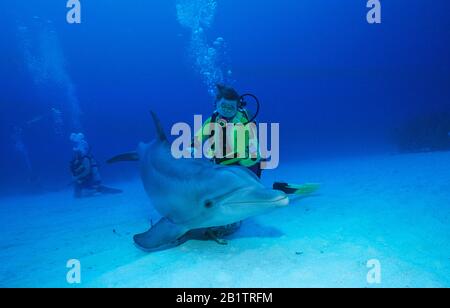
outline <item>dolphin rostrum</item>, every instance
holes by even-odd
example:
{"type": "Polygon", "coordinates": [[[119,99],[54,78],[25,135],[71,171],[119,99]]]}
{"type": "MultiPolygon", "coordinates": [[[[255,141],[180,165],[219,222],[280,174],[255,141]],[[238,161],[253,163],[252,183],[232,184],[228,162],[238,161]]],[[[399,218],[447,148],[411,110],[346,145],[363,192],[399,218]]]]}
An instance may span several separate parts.
{"type": "Polygon", "coordinates": [[[283,192],[266,188],[252,172],[243,167],[219,166],[205,160],[193,159],[176,159],[172,156],[170,145],[157,116],[152,111],[152,116],[156,126],[157,138],[150,144],[140,143],[137,152],[122,154],[107,161],[113,163],[124,161],[140,161],[140,172],[144,187],[155,208],[163,218],[148,231],[134,236],[134,240],[138,247],[148,251],[155,251],[173,247],[180,244],[180,239],[188,232],[192,230],[229,225],[257,215],[264,214],[272,210],[289,206],[289,197],[283,192]]]}

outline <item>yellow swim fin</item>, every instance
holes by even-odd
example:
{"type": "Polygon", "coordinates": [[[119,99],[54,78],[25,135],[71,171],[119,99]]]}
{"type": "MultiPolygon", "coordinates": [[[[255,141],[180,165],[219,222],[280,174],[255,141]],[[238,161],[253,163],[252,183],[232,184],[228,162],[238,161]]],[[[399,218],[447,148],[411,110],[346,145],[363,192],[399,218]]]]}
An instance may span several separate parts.
{"type": "Polygon", "coordinates": [[[314,193],[320,189],[320,184],[314,183],[307,183],[301,185],[289,184],[288,187],[295,190],[294,194],[299,195],[309,195],[314,193]]]}
{"type": "Polygon", "coordinates": [[[294,184],[282,183],[274,183],[273,188],[284,192],[287,194],[292,195],[306,196],[314,193],[320,188],[320,184],[313,183],[309,183],[298,185],[294,184]]]}

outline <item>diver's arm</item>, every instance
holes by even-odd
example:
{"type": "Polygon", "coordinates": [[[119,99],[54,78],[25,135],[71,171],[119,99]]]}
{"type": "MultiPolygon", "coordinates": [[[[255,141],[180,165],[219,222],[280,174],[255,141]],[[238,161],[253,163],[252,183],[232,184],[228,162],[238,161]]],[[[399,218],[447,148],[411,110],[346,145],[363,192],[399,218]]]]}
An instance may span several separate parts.
{"type": "Polygon", "coordinates": [[[246,134],[246,157],[244,158],[238,159],[238,163],[242,166],[247,167],[251,167],[261,162],[261,158],[260,151],[259,152],[258,134],[256,126],[256,123],[250,123],[245,126],[249,128],[249,134],[246,134]]]}
{"type": "Polygon", "coordinates": [[[240,165],[247,167],[251,167],[261,162],[261,154],[260,154],[258,138],[256,129],[252,129],[251,134],[249,137],[248,142],[248,147],[247,149],[248,153],[248,157],[240,161],[240,165]]]}
{"type": "Polygon", "coordinates": [[[198,150],[200,149],[200,151],[201,151],[204,140],[207,140],[210,136],[204,134],[205,130],[205,127],[211,123],[212,118],[211,117],[206,120],[201,129],[196,132],[192,140],[190,149],[192,153],[194,153],[198,150]]]}
{"type": "Polygon", "coordinates": [[[90,174],[91,170],[91,164],[90,159],[86,158],[84,158],[82,164],[81,168],[83,169],[83,172],[79,175],[73,178],[77,181],[78,181],[86,177],[90,174]]]}
{"type": "Polygon", "coordinates": [[[201,129],[196,132],[194,136],[193,143],[194,145],[196,141],[197,143],[198,141],[201,145],[205,139],[206,140],[210,137],[209,135],[205,135],[205,127],[211,123],[212,119],[210,116],[204,123],[201,129]]]}

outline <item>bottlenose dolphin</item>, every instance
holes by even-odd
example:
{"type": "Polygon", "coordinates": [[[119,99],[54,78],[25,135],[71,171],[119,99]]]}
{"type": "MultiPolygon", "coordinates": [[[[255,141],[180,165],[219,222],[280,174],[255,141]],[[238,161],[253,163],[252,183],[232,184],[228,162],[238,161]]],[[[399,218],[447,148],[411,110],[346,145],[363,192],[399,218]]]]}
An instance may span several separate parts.
{"type": "Polygon", "coordinates": [[[134,241],[138,247],[147,251],[155,251],[177,246],[185,234],[192,230],[229,225],[257,215],[264,214],[272,210],[288,206],[289,198],[285,193],[264,187],[258,178],[250,171],[242,167],[219,166],[205,160],[189,159],[176,159],[172,156],[170,144],[156,115],[152,111],[152,116],[156,126],[157,138],[150,144],[141,143],[137,151],[116,156],[107,162],[112,163],[127,161],[140,161],[140,172],[144,187],[155,208],[163,218],[148,231],[134,236],[134,241]]]}

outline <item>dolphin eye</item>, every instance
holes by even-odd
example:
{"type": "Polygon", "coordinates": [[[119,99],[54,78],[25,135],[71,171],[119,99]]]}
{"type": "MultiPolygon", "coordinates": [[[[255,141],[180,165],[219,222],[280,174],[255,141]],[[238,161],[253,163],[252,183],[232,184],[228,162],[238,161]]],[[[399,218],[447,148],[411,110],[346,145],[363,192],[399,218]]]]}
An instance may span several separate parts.
{"type": "Polygon", "coordinates": [[[206,209],[207,207],[208,209],[213,207],[214,204],[213,201],[210,200],[206,200],[204,205],[206,209]]]}

